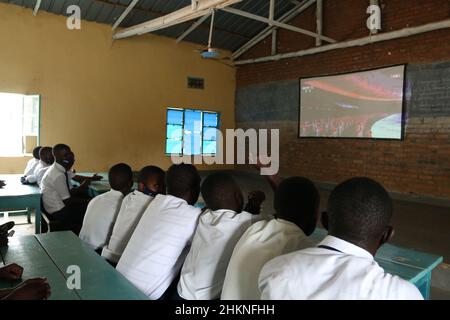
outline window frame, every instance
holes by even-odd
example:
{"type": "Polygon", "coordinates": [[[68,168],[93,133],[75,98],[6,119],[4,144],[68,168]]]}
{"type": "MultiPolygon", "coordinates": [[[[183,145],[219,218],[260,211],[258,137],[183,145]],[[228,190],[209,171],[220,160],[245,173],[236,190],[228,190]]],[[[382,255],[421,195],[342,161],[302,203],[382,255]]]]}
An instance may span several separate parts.
{"type": "MultiPolygon", "coordinates": [[[[215,128],[216,130],[220,130],[220,124],[221,114],[219,111],[205,110],[193,108],[186,108],[166,107],[166,122],[165,145],[165,155],[170,157],[171,156],[215,156],[217,153],[217,138],[216,141],[216,153],[203,153],[204,131],[205,126],[204,123],[204,113],[215,114],[217,115],[217,123],[216,127],[206,126],[206,128],[215,128]],[[201,131],[201,146],[200,144],[201,154],[185,154],[184,149],[184,142],[185,120],[185,111],[196,111],[201,113],[201,120],[202,124],[201,131]],[[170,110],[182,111],[182,123],[181,128],[182,126],[181,143],[181,153],[167,153],[167,144],[168,140],[174,140],[167,137],[167,129],[168,125],[175,125],[168,122],[168,114],[170,110]]],[[[213,140],[205,140],[208,141],[215,141],[213,140]]]]}

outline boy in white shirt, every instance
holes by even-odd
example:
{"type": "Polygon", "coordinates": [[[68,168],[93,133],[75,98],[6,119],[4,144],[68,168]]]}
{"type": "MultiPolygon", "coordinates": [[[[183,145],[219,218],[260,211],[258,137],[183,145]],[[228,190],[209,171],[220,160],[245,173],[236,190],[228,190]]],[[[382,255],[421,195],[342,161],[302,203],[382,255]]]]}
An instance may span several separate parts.
{"type": "Polygon", "coordinates": [[[117,264],[124,250],[145,210],[157,194],[165,194],[165,173],[161,168],[154,166],[146,166],[139,172],[138,181],[138,189],[133,191],[124,198],[113,229],[108,245],[103,248],[101,255],[109,261],[113,265],[117,264]]]}
{"type": "Polygon", "coordinates": [[[51,147],[42,147],[39,152],[39,157],[40,159],[32,174],[29,175],[23,178],[22,181],[23,184],[35,184],[39,185],[45,173],[52,164],[53,164],[54,160],[51,147]]]}
{"type": "Polygon", "coordinates": [[[40,150],[42,147],[40,146],[38,146],[34,148],[32,154],[34,155],[33,156],[27,163],[26,167],[24,171],[24,175],[21,177],[21,181],[24,182],[27,176],[32,175],[34,171],[34,170],[38,164],[40,159],[39,154],[40,150]]]}
{"type": "Polygon", "coordinates": [[[307,237],[314,232],[317,223],[320,198],[318,190],[310,180],[302,177],[292,177],[283,180],[275,190],[274,200],[275,218],[269,221],[261,221],[254,224],[245,232],[235,247],[227,269],[221,296],[221,300],[257,300],[261,298],[258,286],[258,276],[265,263],[277,256],[311,246],[312,242],[307,237]]]}
{"type": "Polygon", "coordinates": [[[139,222],[120,259],[116,269],[152,300],[164,299],[174,293],[170,291],[176,284],[175,280],[185,260],[197,223],[200,213],[200,209],[193,206],[198,200],[200,189],[200,177],[195,167],[189,164],[171,165],[166,174],[167,195],[157,195],[148,206],[139,222]]]}
{"type": "Polygon", "coordinates": [[[374,256],[381,245],[387,242],[393,236],[393,229],[389,224],[392,214],[392,202],[386,190],[379,183],[367,178],[353,178],[342,183],[333,190],[328,201],[327,212],[323,214],[322,221],[330,233],[318,246],[309,248],[273,259],[264,266],[259,277],[259,283],[263,299],[280,299],[361,300],[374,300],[423,299],[418,289],[409,282],[387,273],[374,261],[374,256]]]}
{"type": "Polygon", "coordinates": [[[52,152],[56,162],[46,171],[42,179],[40,187],[42,195],[42,200],[44,212],[48,214],[49,219],[60,222],[67,230],[72,230],[75,234],[79,234],[86,209],[90,199],[86,195],[86,190],[91,180],[100,180],[101,176],[86,177],[77,175],[71,170],[75,161],[75,157],[69,146],[62,144],[58,144],[53,147],[52,152]],[[71,183],[72,179],[80,183],[80,187],[73,187],[71,183]]]}
{"type": "Polygon", "coordinates": [[[98,253],[101,254],[101,251],[108,242],[116,219],[117,214],[121,206],[123,197],[129,193],[133,185],[133,175],[131,167],[123,163],[114,165],[109,171],[108,176],[111,190],[96,197],[91,200],[88,205],[81,230],[79,235],[80,239],[84,241],[98,253]]]}
{"type": "MultiPolygon", "coordinates": [[[[178,287],[178,294],[182,299],[193,300],[212,300],[219,299],[228,263],[236,243],[248,227],[255,221],[260,219],[259,212],[261,202],[246,207],[255,209],[250,213],[242,210],[244,203],[241,189],[228,173],[221,172],[208,175],[201,187],[201,192],[207,208],[201,215],[191,247],[182,269],[178,287]]],[[[255,202],[251,198],[249,202],[255,202]]]]}

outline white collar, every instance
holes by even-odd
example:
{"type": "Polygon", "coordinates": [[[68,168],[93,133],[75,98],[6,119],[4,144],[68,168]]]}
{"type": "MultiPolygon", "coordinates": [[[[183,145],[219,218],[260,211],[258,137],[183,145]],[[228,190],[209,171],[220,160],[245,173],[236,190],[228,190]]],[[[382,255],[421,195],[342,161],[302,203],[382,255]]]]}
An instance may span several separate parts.
{"type": "Polygon", "coordinates": [[[372,259],[373,261],[374,257],[368,251],[362,248],[351,243],[341,239],[333,236],[328,235],[317,245],[320,246],[327,246],[338,250],[346,254],[355,256],[363,258],[372,259]]]}
{"type": "Polygon", "coordinates": [[[112,189],[108,192],[108,193],[114,196],[119,197],[123,197],[123,196],[122,192],[112,189]]]}
{"type": "Polygon", "coordinates": [[[61,165],[56,162],[54,162],[53,166],[59,171],[65,173],[66,171],[66,169],[61,165]]]}

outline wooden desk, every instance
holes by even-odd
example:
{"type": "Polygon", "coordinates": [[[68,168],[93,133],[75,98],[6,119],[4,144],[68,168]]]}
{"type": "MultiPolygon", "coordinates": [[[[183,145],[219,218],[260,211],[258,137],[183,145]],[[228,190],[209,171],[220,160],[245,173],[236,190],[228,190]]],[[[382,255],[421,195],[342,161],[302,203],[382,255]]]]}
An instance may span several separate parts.
{"type": "Polygon", "coordinates": [[[34,185],[22,185],[20,181],[21,174],[10,174],[6,175],[0,175],[0,180],[5,180],[6,186],[0,189],[0,210],[18,210],[27,209],[28,222],[31,223],[30,215],[31,215],[30,209],[34,210],[35,214],[35,232],[40,233],[41,210],[40,209],[40,199],[41,195],[39,187],[34,185]]]}
{"type": "MultiPolygon", "coordinates": [[[[79,239],[76,235],[69,231],[63,231],[31,236],[11,237],[9,246],[0,249],[1,256],[5,264],[14,262],[24,267],[23,279],[35,277],[47,277],[52,293],[50,299],[57,300],[148,300],[148,297],[131,284],[127,279],[118,272],[101,257],[79,239]],[[67,288],[67,279],[72,275],[66,272],[69,265],[75,265],[80,268],[81,276],[81,289],[72,289],[67,288]]],[[[1,281],[0,285],[3,289],[18,284],[1,281]]]]}
{"type": "MultiPolygon", "coordinates": [[[[431,275],[433,269],[443,262],[443,257],[398,247],[390,244],[384,244],[378,251],[375,257],[375,259],[382,268],[387,272],[398,276],[414,284],[420,291],[425,299],[430,299],[431,275]]],[[[327,234],[326,230],[317,228],[315,232],[310,237],[316,242],[320,242],[327,234]]]]}

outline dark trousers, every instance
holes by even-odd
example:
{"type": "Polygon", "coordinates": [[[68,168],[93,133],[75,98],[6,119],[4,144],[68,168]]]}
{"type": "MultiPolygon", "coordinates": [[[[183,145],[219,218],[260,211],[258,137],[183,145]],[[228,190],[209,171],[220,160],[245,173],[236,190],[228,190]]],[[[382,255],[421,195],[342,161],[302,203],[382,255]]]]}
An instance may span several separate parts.
{"type": "Polygon", "coordinates": [[[82,226],[84,217],[90,198],[86,198],[72,197],[68,205],[67,205],[62,209],[50,215],[52,220],[56,221],[67,227],[68,230],[72,230],[78,236],[82,226]]]}

